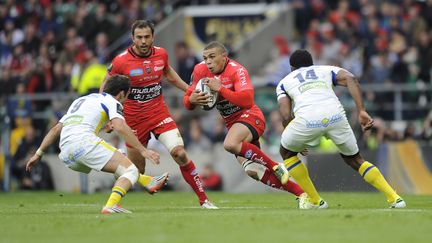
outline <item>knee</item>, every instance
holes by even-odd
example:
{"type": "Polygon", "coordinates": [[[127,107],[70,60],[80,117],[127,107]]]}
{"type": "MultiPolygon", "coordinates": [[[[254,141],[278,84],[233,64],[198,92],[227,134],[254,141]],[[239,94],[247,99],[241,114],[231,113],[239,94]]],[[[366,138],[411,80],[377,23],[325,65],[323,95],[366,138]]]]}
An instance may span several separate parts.
{"type": "Polygon", "coordinates": [[[264,166],[255,162],[253,162],[249,160],[248,160],[243,163],[243,168],[247,175],[252,178],[259,181],[260,180],[262,179],[265,173],[266,169],[264,166]]]}
{"type": "Polygon", "coordinates": [[[288,159],[297,154],[298,153],[295,153],[287,149],[285,149],[281,144],[280,148],[279,153],[280,151],[280,154],[283,159],[284,160],[288,159]]]}
{"type": "Polygon", "coordinates": [[[358,152],[357,154],[350,156],[342,155],[343,158],[346,164],[347,164],[356,171],[358,171],[361,165],[363,164],[364,160],[358,152]]]}
{"type": "Polygon", "coordinates": [[[259,179],[258,175],[256,171],[249,170],[245,170],[246,174],[250,177],[255,180],[259,180],[259,179]]]}
{"type": "Polygon", "coordinates": [[[121,176],[118,178],[124,178],[130,181],[131,185],[133,186],[137,181],[139,177],[139,173],[140,175],[138,168],[133,164],[126,168],[121,165],[119,165],[116,171],[116,174],[121,176]]]}
{"type": "Polygon", "coordinates": [[[188,161],[187,153],[186,152],[183,146],[178,146],[171,150],[171,155],[176,162],[180,165],[186,164],[188,161]]]}
{"type": "Polygon", "coordinates": [[[227,140],[225,140],[224,143],[224,149],[229,152],[233,154],[238,154],[240,151],[239,147],[238,149],[239,144],[235,142],[227,140]]]}

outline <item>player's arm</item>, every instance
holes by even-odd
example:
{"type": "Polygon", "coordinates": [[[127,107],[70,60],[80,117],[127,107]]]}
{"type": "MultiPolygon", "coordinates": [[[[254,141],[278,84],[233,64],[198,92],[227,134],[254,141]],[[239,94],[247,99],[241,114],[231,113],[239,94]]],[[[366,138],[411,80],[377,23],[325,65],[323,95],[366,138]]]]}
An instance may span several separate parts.
{"type": "Polygon", "coordinates": [[[104,89],[105,85],[107,81],[110,76],[108,72],[106,73],[108,74],[106,74],[102,83],[99,90],[99,93],[102,93],[104,89]]]}
{"type": "Polygon", "coordinates": [[[100,87],[99,92],[102,93],[106,84],[106,82],[110,76],[114,75],[115,74],[122,74],[122,67],[121,63],[117,57],[113,59],[111,64],[108,66],[107,71],[107,72],[100,87]]]}
{"type": "Polygon", "coordinates": [[[350,72],[344,69],[342,69],[337,72],[336,78],[337,84],[343,86],[347,87],[350,94],[354,100],[358,111],[358,118],[363,130],[369,130],[373,125],[373,120],[370,116],[366,111],[363,102],[361,89],[357,78],[350,72]]]}
{"type": "Polygon", "coordinates": [[[128,144],[139,151],[140,151],[141,155],[146,158],[151,160],[153,163],[158,164],[160,163],[160,157],[158,153],[154,151],[146,149],[139,141],[132,131],[132,129],[126,124],[125,120],[124,120],[120,118],[116,117],[111,120],[111,125],[112,129],[116,131],[125,141],[128,144]]]}
{"type": "Polygon", "coordinates": [[[47,148],[56,141],[60,134],[63,127],[63,124],[59,122],[53,127],[50,130],[46,135],[43,140],[41,144],[34,155],[30,158],[26,165],[26,169],[27,171],[31,171],[34,165],[38,162],[39,162],[47,148]]]}
{"type": "Polygon", "coordinates": [[[292,114],[292,103],[291,99],[287,96],[283,96],[285,97],[281,97],[278,99],[279,111],[281,115],[282,119],[283,126],[285,127],[292,121],[294,117],[292,114]]]}
{"type": "Polygon", "coordinates": [[[235,73],[232,77],[234,80],[234,90],[231,90],[222,86],[220,79],[216,78],[209,78],[206,82],[210,89],[216,91],[221,95],[227,100],[233,104],[241,108],[247,109],[251,108],[254,104],[254,92],[253,87],[250,82],[249,77],[247,73],[243,68],[235,73]]]}
{"type": "Polygon", "coordinates": [[[188,87],[189,87],[181,78],[173,68],[169,65],[168,64],[168,68],[164,70],[164,74],[167,79],[171,84],[180,89],[184,91],[187,91],[188,87]]]}
{"type": "Polygon", "coordinates": [[[194,109],[196,105],[206,105],[209,101],[209,94],[196,90],[196,86],[201,77],[201,76],[197,74],[194,69],[192,76],[191,77],[191,85],[187,90],[184,96],[183,101],[184,105],[187,109],[192,110],[194,109]]]}

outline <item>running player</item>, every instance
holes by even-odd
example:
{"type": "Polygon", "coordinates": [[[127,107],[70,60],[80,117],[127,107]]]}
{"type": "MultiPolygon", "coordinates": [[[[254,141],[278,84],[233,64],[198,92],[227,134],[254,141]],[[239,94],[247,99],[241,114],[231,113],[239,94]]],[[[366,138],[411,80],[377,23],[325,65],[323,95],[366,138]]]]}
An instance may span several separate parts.
{"type": "Polygon", "coordinates": [[[285,168],[272,160],[261,151],[259,147],[259,138],[263,133],[265,129],[265,120],[262,112],[258,106],[254,104],[254,90],[249,78],[248,71],[240,64],[228,57],[228,52],[223,44],[216,42],[211,42],[204,48],[203,55],[204,61],[195,66],[192,77],[192,84],[186,93],[184,99],[184,105],[189,109],[194,109],[196,105],[203,105],[207,104],[208,94],[194,89],[201,78],[206,78],[205,82],[213,90],[219,92],[220,97],[216,107],[224,119],[228,129],[228,133],[224,141],[224,148],[229,152],[235,155],[247,174],[254,179],[273,187],[291,192],[297,196],[301,195],[303,191],[297,184],[289,180],[285,168]]]}
{"type": "Polygon", "coordinates": [[[366,181],[384,194],[391,208],[402,208],[406,206],[405,202],[393,189],[387,182],[377,167],[362,158],[359,152],[356,139],[346,117],[344,109],[334,92],[332,86],[339,85],[347,87],[356,104],[359,121],[364,131],[370,129],[373,125],[373,120],[366,111],[363,103],[361,90],[356,77],[345,69],[333,66],[313,65],[311,54],[305,50],[297,50],[290,56],[291,73],[281,80],[276,89],[280,112],[284,120],[285,129],[282,135],[280,153],[290,174],[305,191],[309,197],[301,207],[305,209],[314,208],[328,208],[327,203],[321,199],[310,178],[307,169],[296,154],[310,146],[317,146],[322,135],[333,141],[337,146],[344,161],[361,175],[366,181]]]}
{"type": "MultiPolygon", "coordinates": [[[[133,45],[113,59],[112,63],[109,67],[107,77],[116,74],[121,74],[127,76],[131,79],[131,91],[125,103],[125,116],[127,124],[131,127],[142,144],[147,146],[151,133],[166,147],[172,157],[179,166],[181,172],[184,179],[191,187],[199,198],[199,202],[202,207],[208,209],[214,209],[218,208],[210,202],[204,190],[202,181],[196,169],[194,164],[189,158],[185,150],[183,140],[175,122],[172,118],[164,101],[162,93],[162,78],[166,77],[169,82],[179,89],[185,91],[189,86],[183,81],[169,64],[167,52],[164,48],[154,46],[154,26],[149,20],[138,20],[133,23],[131,30],[133,45]]],[[[141,174],[144,174],[145,168],[145,158],[135,148],[128,146],[128,156],[135,164],[138,168],[141,174]]],[[[149,177],[141,177],[144,179],[138,181],[141,185],[146,186],[150,180],[143,180],[149,177]]],[[[101,90],[105,87],[103,83],[101,90]]]]}

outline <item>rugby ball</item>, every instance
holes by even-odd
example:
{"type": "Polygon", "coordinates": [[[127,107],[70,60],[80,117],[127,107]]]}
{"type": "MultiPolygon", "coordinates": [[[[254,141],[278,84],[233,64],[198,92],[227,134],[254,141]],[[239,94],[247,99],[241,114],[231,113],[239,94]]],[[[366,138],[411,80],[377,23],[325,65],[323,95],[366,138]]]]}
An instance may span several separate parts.
{"type": "Polygon", "coordinates": [[[196,90],[198,90],[202,92],[208,93],[210,97],[209,98],[210,100],[207,105],[201,106],[202,109],[206,110],[210,110],[214,108],[215,107],[218,100],[218,96],[219,96],[218,92],[214,91],[213,91],[205,84],[202,82],[207,78],[203,78],[199,80],[196,86],[196,90]]]}

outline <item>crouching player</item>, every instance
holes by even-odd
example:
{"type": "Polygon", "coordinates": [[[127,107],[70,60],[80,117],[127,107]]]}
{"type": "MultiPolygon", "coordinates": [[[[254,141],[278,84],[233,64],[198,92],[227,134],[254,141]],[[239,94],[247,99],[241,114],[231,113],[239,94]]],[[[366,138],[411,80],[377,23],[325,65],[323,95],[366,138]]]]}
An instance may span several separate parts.
{"type": "Polygon", "coordinates": [[[120,200],[124,197],[127,191],[136,183],[140,176],[138,169],[130,160],[116,149],[97,136],[100,130],[109,122],[111,122],[111,126],[126,142],[139,151],[142,156],[151,160],[156,164],[159,164],[159,154],[151,150],[146,149],[138,140],[133,133],[130,127],[126,123],[123,116],[123,108],[122,104],[126,99],[129,93],[130,79],[122,75],[114,75],[108,79],[104,88],[104,93],[96,93],[81,97],[73,101],[67,112],[53,128],[52,128],[44,138],[36,154],[31,157],[26,166],[26,171],[31,171],[32,167],[41,159],[45,150],[60,136],[60,147],[61,151],[59,157],[69,169],[85,173],[89,173],[92,169],[98,171],[113,173],[117,179],[112,190],[110,197],[101,212],[105,214],[118,213],[131,213],[130,211],[123,208],[119,205],[120,200]]]}

